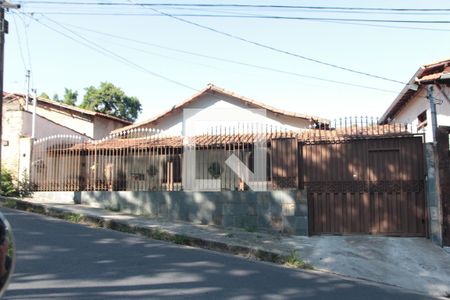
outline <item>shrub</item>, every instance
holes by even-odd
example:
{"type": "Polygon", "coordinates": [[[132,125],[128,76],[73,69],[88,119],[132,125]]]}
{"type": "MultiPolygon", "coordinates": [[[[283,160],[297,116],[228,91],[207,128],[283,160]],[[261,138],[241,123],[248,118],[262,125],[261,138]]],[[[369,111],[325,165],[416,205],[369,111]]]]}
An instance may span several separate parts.
{"type": "Polygon", "coordinates": [[[3,168],[1,169],[0,184],[0,195],[3,196],[17,196],[18,192],[18,190],[14,182],[14,178],[12,174],[9,170],[3,168]]]}
{"type": "Polygon", "coordinates": [[[29,178],[26,172],[24,170],[23,176],[23,180],[20,181],[16,179],[10,170],[3,168],[1,169],[0,186],[0,196],[11,196],[26,197],[31,195],[33,190],[33,186],[30,182],[29,178]]]}
{"type": "Polygon", "coordinates": [[[19,197],[27,197],[32,195],[34,188],[32,183],[30,182],[29,177],[26,171],[24,170],[22,178],[24,179],[22,180],[17,182],[17,192],[19,197]]]}

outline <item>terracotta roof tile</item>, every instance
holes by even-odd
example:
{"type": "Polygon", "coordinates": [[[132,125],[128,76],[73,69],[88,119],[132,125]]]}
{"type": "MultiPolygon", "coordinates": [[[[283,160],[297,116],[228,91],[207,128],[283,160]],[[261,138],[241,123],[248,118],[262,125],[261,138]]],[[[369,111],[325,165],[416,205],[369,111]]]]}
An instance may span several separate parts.
{"type": "MultiPolygon", "coordinates": [[[[126,125],[132,124],[132,122],[127,120],[103,113],[93,111],[62,103],[48,99],[43,98],[38,96],[38,103],[47,104],[63,109],[74,111],[82,114],[94,116],[98,116],[120,122],[126,125]]],[[[23,102],[25,101],[26,95],[19,93],[9,93],[4,97],[9,100],[19,99],[23,102]]]]}
{"type": "MultiPolygon", "coordinates": [[[[393,124],[389,125],[378,125],[362,127],[353,126],[353,127],[331,130],[322,130],[312,129],[299,132],[287,131],[277,132],[273,132],[262,135],[249,134],[211,135],[203,135],[194,137],[191,141],[198,147],[206,146],[210,147],[237,144],[250,144],[259,139],[263,139],[267,140],[283,138],[295,138],[303,142],[338,141],[360,138],[382,136],[395,136],[409,134],[405,126],[398,124],[393,124]]],[[[164,137],[152,135],[154,136],[135,138],[122,138],[120,137],[105,139],[98,141],[90,141],[72,146],[69,150],[99,150],[103,151],[123,149],[141,149],[167,147],[179,148],[183,147],[183,138],[179,136],[168,136],[164,137]]]]}

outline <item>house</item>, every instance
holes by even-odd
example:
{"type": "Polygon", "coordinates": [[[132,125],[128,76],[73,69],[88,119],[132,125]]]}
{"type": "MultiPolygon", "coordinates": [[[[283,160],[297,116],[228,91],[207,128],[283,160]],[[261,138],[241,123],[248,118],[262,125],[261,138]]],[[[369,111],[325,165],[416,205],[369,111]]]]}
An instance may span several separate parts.
{"type": "Polygon", "coordinates": [[[120,133],[131,129],[144,128],[152,128],[165,131],[169,134],[183,136],[188,136],[192,125],[196,127],[194,134],[201,134],[211,128],[224,127],[237,127],[266,126],[266,128],[280,128],[297,131],[300,129],[305,129],[320,126],[317,124],[329,124],[328,120],[323,119],[289,111],[278,109],[213,85],[209,84],[206,88],[167,111],[152,118],[132,125],[120,128],[111,133],[120,133]]]}
{"type": "MultiPolygon", "coordinates": [[[[47,99],[38,97],[36,108],[36,122],[35,139],[45,138],[54,135],[68,135],[88,139],[99,139],[108,135],[110,131],[132,124],[129,121],[105,114],[91,111],[68,105],[47,99]]],[[[3,113],[2,124],[3,128],[2,139],[2,164],[16,176],[21,177],[24,170],[29,170],[33,112],[33,104],[26,104],[26,95],[17,93],[5,93],[3,99],[3,113]]]]}
{"type": "Polygon", "coordinates": [[[383,124],[392,123],[399,123],[412,124],[414,128],[420,132],[425,133],[426,142],[433,142],[433,137],[432,126],[431,122],[432,118],[432,112],[430,104],[430,92],[432,93],[433,101],[436,105],[437,126],[450,126],[450,58],[420,67],[386,111],[381,118],[380,122],[383,124]],[[433,92],[429,89],[430,86],[433,92]]]}

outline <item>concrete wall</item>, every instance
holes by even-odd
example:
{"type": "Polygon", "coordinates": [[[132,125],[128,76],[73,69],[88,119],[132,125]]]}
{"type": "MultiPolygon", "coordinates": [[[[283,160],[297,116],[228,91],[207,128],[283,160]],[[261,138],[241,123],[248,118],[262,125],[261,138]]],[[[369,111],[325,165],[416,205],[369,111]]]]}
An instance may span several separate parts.
{"type": "Polygon", "coordinates": [[[94,121],[93,128],[93,139],[101,139],[109,135],[110,132],[116,129],[126,126],[126,124],[122,123],[122,122],[98,116],[94,116],[93,123],[94,121]]]}
{"type": "Polygon", "coordinates": [[[3,112],[2,124],[3,128],[1,140],[2,140],[1,154],[2,162],[2,166],[9,170],[17,177],[19,173],[20,158],[18,154],[20,150],[20,138],[22,134],[23,116],[23,112],[15,110],[9,110],[7,103],[4,107],[3,112]]]}
{"type": "Polygon", "coordinates": [[[280,232],[299,235],[308,235],[308,219],[307,200],[305,191],[284,191],[258,192],[130,192],[84,192],[60,193],[36,192],[33,196],[42,199],[53,199],[53,201],[72,201],[92,206],[111,209],[133,214],[165,218],[171,220],[185,221],[200,224],[209,224],[227,227],[234,227],[275,232],[280,232]]]}

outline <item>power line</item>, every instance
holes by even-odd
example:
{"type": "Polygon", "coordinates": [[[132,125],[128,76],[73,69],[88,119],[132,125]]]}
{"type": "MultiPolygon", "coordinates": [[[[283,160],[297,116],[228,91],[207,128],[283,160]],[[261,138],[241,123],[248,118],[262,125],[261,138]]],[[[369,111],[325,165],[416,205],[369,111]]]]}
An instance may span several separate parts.
{"type": "MultiPolygon", "coordinates": [[[[47,19],[53,23],[61,27],[86,42],[81,42],[83,45],[95,51],[114,57],[123,63],[134,68],[146,73],[164,80],[191,90],[197,91],[196,89],[183,83],[177,81],[164,76],[155,72],[149,70],[121,56],[87,39],[75,32],[63,25],[62,25],[55,21],[45,16],[42,16],[47,19]]],[[[80,41],[71,37],[63,32],[59,30],[53,28],[33,17],[29,17],[42,25],[76,42],[80,43],[80,41]]]]}
{"type": "MultiPolygon", "coordinates": [[[[30,47],[28,32],[29,24],[27,24],[21,15],[17,15],[18,17],[22,22],[24,27],[25,43],[27,52],[28,64],[30,72],[32,72],[31,54],[30,47]]],[[[32,74],[31,76],[31,80],[33,80],[32,74]]]]}
{"type": "Polygon", "coordinates": [[[16,32],[17,36],[18,45],[19,47],[19,51],[22,63],[25,71],[27,70],[27,66],[25,62],[25,58],[24,58],[22,46],[21,39],[19,31],[17,24],[17,22],[14,14],[13,13],[13,18],[16,32]]]}
{"type": "Polygon", "coordinates": [[[31,4],[72,5],[84,5],[107,6],[135,6],[158,7],[211,7],[234,8],[265,8],[288,9],[298,9],[321,10],[337,10],[360,11],[385,11],[408,12],[450,12],[450,8],[391,8],[369,7],[352,7],[330,6],[312,6],[290,5],[244,4],[223,4],[201,3],[192,3],[188,4],[176,3],[157,3],[113,2],[86,2],[64,1],[19,1],[19,3],[27,5],[31,4]]]}
{"type": "Polygon", "coordinates": [[[313,58],[298,54],[271,46],[257,42],[235,35],[204,25],[175,16],[155,9],[150,7],[150,9],[163,15],[177,20],[206,30],[238,40],[280,53],[299,58],[308,61],[334,68],[353,73],[386,81],[398,83],[403,84],[407,83],[400,81],[381,76],[376,75],[365,72],[360,71],[330,63],[313,58]]]}
{"type": "MultiPolygon", "coordinates": [[[[169,15],[172,17],[191,17],[214,18],[228,18],[251,19],[266,19],[283,20],[306,21],[326,21],[349,22],[358,22],[381,23],[398,23],[421,24],[450,24],[450,20],[414,20],[392,19],[379,19],[357,18],[340,18],[318,17],[304,17],[290,16],[268,15],[241,15],[219,14],[182,13],[178,13],[169,15]]],[[[28,13],[37,13],[49,15],[53,14],[56,15],[80,15],[103,16],[150,16],[154,17],[161,16],[161,12],[154,14],[130,12],[84,12],[62,11],[35,11],[37,12],[28,11],[28,13]]]]}
{"type": "MultiPolygon", "coordinates": [[[[293,76],[316,80],[338,84],[374,90],[384,92],[395,93],[395,91],[378,88],[369,86],[351,83],[343,81],[334,80],[310,75],[301,74],[296,72],[292,72],[279,69],[253,64],[243,62],[215,56],[207,55],[189,51],[163,46],[156,44],[134,39],[117,35],[99,31],[78,26],[66,23],[66,25],[86,31],[92,32],[97,34],[111,37],[132,42],[162,49],[195,56],[238,65],[279,73],[293,76]]],[[[135,50],[138,50],[134,48],[128,47],[135,50]]]]}

